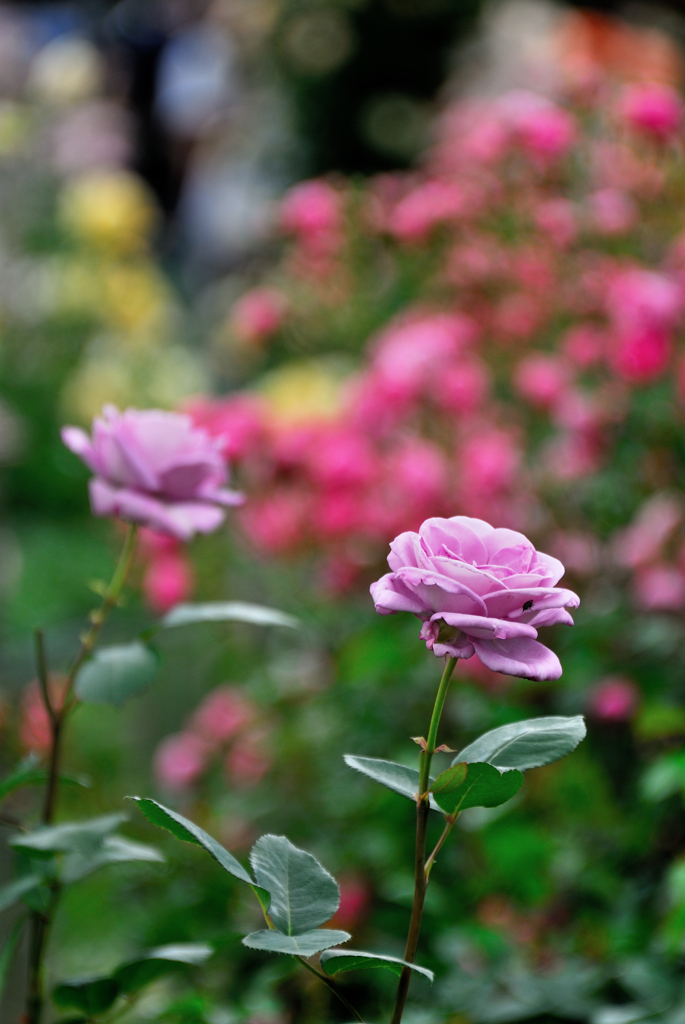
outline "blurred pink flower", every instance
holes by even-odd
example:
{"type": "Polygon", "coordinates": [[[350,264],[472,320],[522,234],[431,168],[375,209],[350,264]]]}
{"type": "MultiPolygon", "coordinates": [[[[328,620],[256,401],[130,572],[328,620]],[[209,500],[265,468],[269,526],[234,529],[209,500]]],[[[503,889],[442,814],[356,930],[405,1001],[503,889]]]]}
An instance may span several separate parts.
{"type": "Polygon", "coordinates": [[[638,209],[632,197],[625,191],[614,188],[604,188],[593,193],[589,198],[590,210],[595,226],[605,235],[619,235],[625,233],[636,223],[638,216],[638,209]]]}
{"type": "Polygon", "coordinates": [[[223,399],[202,398],[194,398],[185,403],[183,409],[191,418],[196,425],[204,429],[219,442],[222,453],[227,460],[243,459],[255,453],[264,442],[266,418],[266,410],[264,402],[258,395],[243,391],[223,399]]]}
{"type": "Polygon", "coordinates": [[[685,573],[678,567],[665,564],[657,564],[640,568],[634,578],[634,589],[636,604],[645,610],[681,611],[685,606],[685,573]]]}
{"type": "Polygon", "coordinates": [[[478,337],[479,331],[477,324],[470,318],[462,314],[437,313],[390,325],[378,338],[372,357],[372,366],[388,394],[407,399],[415,398],[465,346],[469,345],[478,337]]]}
{"type": "Polygon", "coordinates": [[[601,564],[601,548],[598,539],[591,534],[578,531],[559,531],[551,537],[550,546],[551,553],[561,561],[569,571],[581,576],[590,576],[598,572],[601,564]]]}
{"type": "Polygon", "coordinates": [[[458,515],[449,519],[431,518],[422,524],[419,533],[403,532],[391,543],[388,561],[391,571],[370,586],[376,610],[382,615],[405,611],[415,614],[423,623],[420,635],[437,657],[449,656],[469,659],[475,654],[491,670],[538,680],[559,678],[562,669],[556,655],[537,641],[537,626],[574,623],[566,608],[577,607],[579,600],[573,592],[554,586],[565,572],[561,562],[536,550],[524,535],[508,529],[496,529],[481,520],[458,515]]]}
{"type": "Polygon", "coordinates": [[[620,102],[620,112],[630,126],[662,141],[671,138],[679,133],[682,127],[684,109],[682,100],[678,92],[670,86],[655,82],[645,82],[629,85],[624,89],[620,102]]]}
{"type": "Polygon", "coordinates": [[[548,408],[555,403],[568,385],[571,378],[571,369],[559,356],[534,353],[524,358],[516,367],[513,380],[517,392],[532,404],[541,408],[548,408]]]}
{"type": "Polygon", "coordinates": [[[498,107],[523,147],[533,156],[549,159],[559,157],[566,153],[575,140],[576,134],[575,120],[570,113],[557,106],[545,96],[523,90],[514,90],[501,98],[498,102],[498,107]]]}
{"type": "Polygon", "coordinates": [[[527,340],[538,330],[542,323],[543,314],[540,302],[531,296],[523,293],[512,293],[501,300],[495,310],[493,320],[493,328],[495,332],[503,335],[505,339],[527,340]]]}
{"type": "Polygon", "coordinates": [[[599,465],[597,446],[592,439],[582,433],[571,431],[566,431],[549,440],[543,450],[543,464],[550,477],[557,480],[566,482],[583,478],[595,472],[599,465]]]}
{"type": "MultiPolygon", "coordinates": [[[[21,702],[21,714],[19,728],[19,738],[24,749],[41,754],[47,753],[51,748],[52,737],[49,716],[44,704],[39,682],[35,680],[27,685],[23,692],[21,702]]],[[[53,707],[60,708],[62,704],[66,679],[60,676],[52,675],[50,681],[50,696],[53,707]]]]}
{"type": "Polygon", "coordinates": [[[661,557],[663,549],[683,519],[683,509],[680,501],[669,494],[656,494],[642,505],[632,523],[615,534],[612,548],[614,560],[620,565],[631,568],[645,565],[661,557]]]}
{"type": "Polygon", "coordinates": [[[339,487],[354,484],[369,483],[378,473],[377,458],[368,437],[353,428],[335,424],[334,428],[322,428],[307,454],[310,473],[317,483],[325,487],[339,487]]]}
{"type": "Polygon", "coordinates": [[[191,562],[182,550],[164,552],[153,556],[146,567],[142,582],[142,589],[147,603],[156,613],[164,613],[177,604],[188,599],[192,595],[193,585],[193,572],[191,562]]]}
{"type": "Polygon", "coordinates": [[[635,383],[649,383],[663,374],[667,368],[671,358],[673,345],[671,335],[661,328],[651,327],[637,327],[632,331],[626,330],[613,342],[611,354],[611,364],[616,373],[625,380],[635,383]]]}
{"type": "Polygon", "coordinates": [[[486,364],[477,358],[461,359],[456,365],[449,365],[434,379],[433,386],[435,399],[442,409],[455,415],[468,415],[480,407],[489,393],[491,381],[491,374],[486,364]]]}
{"type": "Polygon", "coordinates": [[[247,504],[241,514],[241,523],[247,535],[257,547],[273,553],[284,552],[296,546],[303,536],[307,524],[310,520],[308,505],[305,496],[295,489],[286,490],[282,488],[273,490],[261,498],[256,498],[247,504]]]}
{"type": "Polygon", "coordinates": [[[593,687],[589,700],[589,711],[599,719],[609,722],[617,722],[628,721],[634,717],[640,702],[640,692],[638,688],[630,679],[619,676],[608,676],[593,687]]]}
{"type": "Polygon", "coordinates": [[[280,210],[281,225],[285,231],[309,238],[315,238],[321,236],[337,236],[342,224],[341,195],[332,185],[320,178],[301,183],[293,187],[283,198],[280,210]]]}
{"type": "Polygon", "coordinates": [[[578,231],[577,219],[574,204],[568,200],[560,198],[546,200],[540,203],[535,210],[534,217],[537,227],[549,237],[556,246],[563,249],[570,245],[576,238],[578,231]]]}
{"type": "Polygon", "coordinates": [[[583,369],[593,366],[600,362],[606,349],[606,332],[593,323],[581,323],[568,329],[561,340],[561,349],[566,357],[573,363],[583,369]]]}
{"type": "Polygon", "coordinates": [[[363,877],[356,875],[343,875],[339,880],[340,900],[339,907],[330,923],[333,927],[351,930],[360,925],[366,917],[370,909],[372,894],[370,885],[363,877]]]}
{"type": "Polygon", "coordinates": [[[256,287],[244,293],[234,304],[231,311],[231,323],[234,331],[238,338],[246,342],[260,342],[278,331],[284,319],[288,305],[286,296],[278,289],[267,287],[256,287]]]}
{"type": "Polygon", "coordinates": [[[452,183],[439,180],[429,180],[417,186],[397,203],[388,220],[388,231],[403,242],[422,241],[438,224],[457,219],[464,213],[467,202],[467,196],[461,187],[452,183]]]}
{"type": "Polygon", "coordinates": [[[464,441],[460,451],[461,474],[460,481],[464,493],[468,495],[474,492],[478,495],[489,495],[510,485],[518,472],[521,460],[521,452],[509,433],[503,430],[491,429],[478,434],[464,441]]]}
{"type": "Polygon", "coordinates": [[[222,743],[233,738],[253,722],[256,714],[254,705],[237,686],[224,685],[213,690],[205,697],[193,715],[191,726],[193,732],[211,744],[222,743]]]}
{"type": "Polygon", "coordinates": [[[605,307],[618,333],[633,334],[643,329],[663,331],[674,327],[679,320],[683,309],[683,293],[676,281],[664,274],[637,267],[630,267],[617,271],[608,284],[605,307]]]}
{"type": "Polygon", "coordinates": [[[162,788],[172,792],[182,792],[191,787],[204,771],[207,765],[210,750],[205,740],[190,732],[183,732],[168,736],[158,745],[153,758],[154,773],[158,783],[162,788]]]}
{"type": "Polygon", "coordinates": [[[63,427],[61,434],[64,444],[78,455],[95,474],[89,484],[92,512],[99,516],[117,516],[186,541],[197,532],[212,532],[224,519],[223,507],[242,503],[242,495],[224,487],[228,473],[218,443],[205,431],[194,426],[189,416],[165,411],[128,409],[122,413],[113,406],[105,406],[102,418],[94,418],[92,438],[78,427],[63,427]]]}
{"type": "Polygon", "coordinates": [[[245,735],[233,745],[226,756],[224,764],[230,783],[237,786],[247,788],[256,785],[270,769],[273,758],[267,750],[265,742],[266,736],[263,731],[258,731],[251,734],[245,735]]]}

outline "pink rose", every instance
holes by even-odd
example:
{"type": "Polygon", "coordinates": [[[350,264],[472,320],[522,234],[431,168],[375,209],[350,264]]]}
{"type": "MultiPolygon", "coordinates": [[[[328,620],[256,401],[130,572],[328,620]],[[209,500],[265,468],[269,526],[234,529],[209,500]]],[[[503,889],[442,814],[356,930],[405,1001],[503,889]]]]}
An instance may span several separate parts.
{"type": "Polygon", "coordinates": [[[217,688],[206,696],[194,714],[192,724],[194,732],[210,743],[222,743],[234,737],[254,720],[256,713],[252,702],[244,696],[238,687],[226,685],[217,688]]]}
{"type": "Polygon", "coordinates": [[[634,128],[640,130],[661,140],[665,140],[677,134],[681,128],[683,121],[683,102],[675,89],[661,83],[640,83],[626,87],[621,100],[621,112],[626,121],[634,128]]]}
{"type": "Polygon", "coordinates": [[[520,395],[534,405],[543,408],[548,408],[558,400],[569,383],[570,377],[569,367],[558,356],[536,353],[525,357],[517,366],[514,375],[514,385],[520,395]]]}
{"type": "Polygon", "coordinates": [[[421,636],[438,658],[447,655],[467,659],[475,654],[491,670],[538,680],[557,679],[562,668],[556,655],[537,641],[537,626],[574,623],[566,608],[576,608],[580,601],[572,591],[555,587],[565,570],[557,559],[537,551],[525,536],[509,529],[495,528],[482,520],[458,516],[448,519],[426,519],[418,533],[405,532],[392,541],[388,562],[392,571],[370,586],[372,596],[378,613],[411,612],[423,621],[421,636]]]}
{"type": "Polygon", "coordinates": [[[231,324],[238,338],[248,343],[257,343],[269,337],[280,329],[288,308],[288,301],[285,295],[277,289],[268,287],[255,287],[242,295],[235,303],[231,311],[231,324]]]}
{"type": "Polygon", "coordinates": [[[193,589],[193,574],[191,564],[183,551],[176,550],[155,554],[147,566],[142,583],[142,589],[148,605],[157,613],[164,613],[176,604],[189,599],[193,589]]]}
{"type": "Polygon", "coordinates": [[[197,532],[205,533],[215,530],[224,519],[223,506],[240,505],[243,496],[224,487],[227,479],[227,469],[221,453],[221,442],[211,438],[205,430],[194,426],[189,416],[165,411],[128,409],[122,413],[113,406],[105,406],[102,418],[95,418],[91,437],[77,427],[64,427],[61,435],[65,445],[78,455],[95,474],[89,486],[92,512],[98,516],[117,516],[186,541],[197,532]]]}
{"type": "Polygon", "coordinates": [[[207,766],[210,750],[205,741],[189,732],[168,735],[158,746],[154,755],[154,773],[158,782],[164,789],[175,792],[182,792],[190,788],[203,773],[207,766]]]}
{"type": "Polygon", "coordinates": [[[590,709],[592,713],[602,720],[610,722],[618,722],[630,720],[634,716],[640,701],[640,691],[632,681],[626,678],[618,676],[608,676],[594,687],[590,697],[590,709]]]}
{"type": "Polygon", "coordinates": [[[390,215],[388,226],[389,232],[403,242],[422,241],[439,224],[456,220],[464,213],[467,202],[466,194],[458,185],[440,180],[432,180],[420,184],[400,201],[390,215]]]}

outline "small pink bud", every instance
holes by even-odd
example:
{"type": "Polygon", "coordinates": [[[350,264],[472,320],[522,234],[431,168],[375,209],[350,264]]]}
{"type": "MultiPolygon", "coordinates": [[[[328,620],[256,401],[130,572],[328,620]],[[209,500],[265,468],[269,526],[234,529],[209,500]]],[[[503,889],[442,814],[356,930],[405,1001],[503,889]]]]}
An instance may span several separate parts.
{"type": "Polygon", "coordinates": [[[210,750],[204,740],[190,732],[169,735],[159,744],[155,752],[153,762],[155,776],[161,787],[172,792],[181,792],[189,789],[205,770],[210,750]]]}

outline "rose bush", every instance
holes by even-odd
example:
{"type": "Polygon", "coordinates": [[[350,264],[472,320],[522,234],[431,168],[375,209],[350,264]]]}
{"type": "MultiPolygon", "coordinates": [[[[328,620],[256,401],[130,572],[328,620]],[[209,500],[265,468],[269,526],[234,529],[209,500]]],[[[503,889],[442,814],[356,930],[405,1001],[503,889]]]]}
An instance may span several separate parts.
{"type": "Polygon", "coordinates": [[[481,520],[457,515],[449,519],[432,518],[423,523],[418,533],[404,532],[392,542],[388,562],[392,571],[370,586],[377,612],[385,615],[407,610],[423,620],[421,635],[436,656],[468,659],[476,655],[491,670],[538,680],[557,679],[562,672],[558,656],[537,641],[537,626],[574,623],[566,608],[579,606],[579,598],[572,591],[554,586],[566,571],[557,559],[538,551],[524,535],[510,529],[496,528],[481,520]]]}

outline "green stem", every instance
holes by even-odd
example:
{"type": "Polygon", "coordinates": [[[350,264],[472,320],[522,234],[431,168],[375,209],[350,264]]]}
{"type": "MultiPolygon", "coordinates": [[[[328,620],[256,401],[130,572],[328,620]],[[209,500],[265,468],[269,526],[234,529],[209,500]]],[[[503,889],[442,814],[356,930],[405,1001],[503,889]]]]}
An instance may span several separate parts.
{"type": "MultiPolygon", "coordinates": [[[[428,815],[430,807],[428,792],[430,785],[430,769],[432,758],[435,752],[439,725],[451,679],[457,662],[457,658],[448,658],[436,696],[425,748],[419,758],[419,793],[417,799],[417,821],[416,832],[414,894],[410,924],[405,949],[404,958],[407,963],[414,963],[419,937],[428,879],[426,872],[426,836],[428,815]]],[[[404,967],[401,974],[390,1024],[401,1024],[412,975],[412,968],[404,967]]]]}
{"type": "MultiPolygon", "coordinates": [[[[49,675],[42,632],[37,630],[34,636],[37,671],[44,705],[50,721],[51,737],[48,778],[41,818],[42,825],[50,825],[54,820],[57,797],[64,726],[77,701],[73,694],[74,683],[79,670],[94,649],[107,616],[118,602],[133,562],[136,543],[136,526],[129,524],[123,548],[111,581],[98,608],[90,614],[90,628],[81,640],[81,645],[68,674],[63,697],[59,707],[53,704],[49,689],[49,675]]],[[[32,912],[31,927],[27,998],[25,1024],[40,1024],[43,1012],[43,962],[47,938],[60,894],[60,885],[53,882],[50,902],[44,913],[32,912]]]]}
{"type": "Polygon", "coordinates": [[[456,821],[458,815],[455,814],[454,816],[446,815],[446,825],[434,849],[427,860],[425,866],[425,872],[426,882],[428,882],[431,870],[435,861],[436,857],[452,830],[456,821]]]}
{"type": "Polygon", "coordinates": [[[317,971],[303,956],[296,956],[296,959],[309,971],[329,988],[346,1008],[353,1015],[356,1020],[364,1024],[363,1019],[343,994],[342,994],[333,980],[322,972],[317,971]]]}

